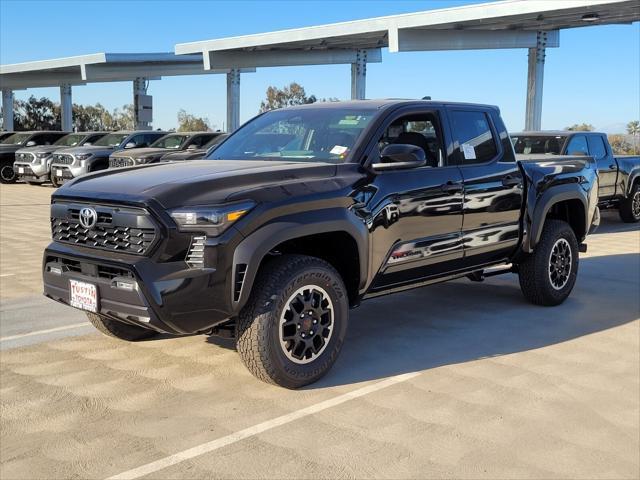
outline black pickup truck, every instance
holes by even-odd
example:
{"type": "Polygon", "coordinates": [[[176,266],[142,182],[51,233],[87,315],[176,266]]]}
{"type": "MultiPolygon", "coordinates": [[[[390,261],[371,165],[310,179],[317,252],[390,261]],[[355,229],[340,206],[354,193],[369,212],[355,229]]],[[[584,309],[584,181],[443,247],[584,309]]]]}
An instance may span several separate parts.
{"type": "Polygon", "coordinates": [[[526,132],[511,134],[517,158],[526,159],[529,154],[592,156],[596,162],[599,174],[599,208],[618,208],[620,218],[625,222],[631,223],[640,221],[640,156],[614,156],[613,152],[605,133],[578,131],[541,131],[539,132],[526,132]]]}
{"type": "Polygon", "coordinates": [[[368,298],[465,276],[475,280],[502,273],[518,273],[523,296],[536,305],[558,305],[569,296],[577,277],[579,252],[587,249],[583,241],[598,219],[595,165],[590,157],[564,157],[519,163],[496,106],[393,100],[332,103],[287,108],[261,114],[233,133],[204,160],[154,164],[97,172],[71,181],[53,195],[51,209],[52,243],[45,249],[43,261],[44,295],[88,312],[89,320],[103,333],[133,342],[163,332],[174,334],[225,334],[235,337],[238,352],[249,370],[263,380],[293,389],[315,381],[330,369],[345,342],[349,310],[368,298]]]}

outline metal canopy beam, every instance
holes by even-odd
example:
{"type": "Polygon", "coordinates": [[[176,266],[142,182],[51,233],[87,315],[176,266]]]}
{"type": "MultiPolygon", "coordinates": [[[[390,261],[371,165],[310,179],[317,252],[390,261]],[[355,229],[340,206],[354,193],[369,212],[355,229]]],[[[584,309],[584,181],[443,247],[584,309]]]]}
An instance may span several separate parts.
{"type": "Polygon", "coordinates": [[[14,102],[13,91],[9,89],[2,89],[2,96],[3,118],[3,129],[6,131],[13,131],[14,127],[14,102]]]}
{"type": "Polygon", "coordinates": [[[72,89],[71,85],[67,84],[60,85],[60,94],[61,116],[61,127],[62,131],[72,131],[73,127],[72,110],[72,89]]]}
{"type": "MultiPolygon", "coordinates": [[[[389,29],[389,52],[417,51],[458,50],[489,49],[536,48],[537,33],[532,31],[518,31],[498,30],[494,31],[476,30],[446,30],[442,31],[413,29],[389,29]]],[[[555,30],[547,32],[547,47],[559,47],[559,32],[555,30]]]]}
{"type": "Polygon", "coordinates": [[[360,100],[365,99],[366,91],[366,71],[368,59],[368,50],[359,50],[357,53],[356,61],[351,64],[351,98],[355,100],[360,100]]]}
{"type": "MultiPolygon", "coordinates": [[[[221,52],[215,51],[203,52],[204,68],[208,70],[214,68],[221,69],[263,67],[297,66],[306,65],[351,64],[357,62],[360,50],[348,49],[331,49],[329,50],[271,50],[228,52],[221,52]]],[[[370,49],[365,52],[369,62],[382,62],[381,49],[370,49]]]]}

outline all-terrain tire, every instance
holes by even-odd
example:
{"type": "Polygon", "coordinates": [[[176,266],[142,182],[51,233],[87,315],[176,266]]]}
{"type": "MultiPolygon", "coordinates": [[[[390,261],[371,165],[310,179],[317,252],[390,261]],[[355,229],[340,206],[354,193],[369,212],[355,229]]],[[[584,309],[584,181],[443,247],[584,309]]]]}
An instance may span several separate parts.
{"type": "Polygon", "coordinates": [[[8,161],[3,161],[0,165],[0,183],[5,184],[9,184],[17,182],[17,176],[13,168],[12,162],[8,161]]]}
{"type": "Polygon", "coordinates": [[[579,262],[578,242],[570,225],[563,221],[548,219],[545,223],[541,237],[533,253],[527,255],[518,265],[519,281],[522,292],[529,302],[537,305],[548,306],[560,305],[569,296],[576,282],[579,262]]]}
{"type": "Polygon", "coordinates": [[[87,317],[94,327],[102,333],[108,336],[131,342],[147,339],[157,335],[157,332],[144,328],[109,319],[100,315],[92,313],[87,313],[87,317]]]}
{"type": "Polygon", "coordinates": [[[266,382],[293,389],[315,382],[329,371],[339,354],[346,335],[349,309],[347,290],[339,273],[328,263],[318,258],[300,255],[284,255],[268,262],[260,271],[246,305],[241,311],[237,320],[237,350],[244,364],[258,378],[266,382]],[[325,309],[321,321],[313,311],[296,311],[296,298],[323,304],[325,309]],[[302,358],[295,358],[295,345],[305,346],[305,342],[313,343],[318,340],[317,354],[304,347],[302,358]],[[297,328],[290,322],[298,322],[303,331],[296,331],[296,340],[285,341],[285,328],[297,328]],[[318,328],[321,324],[330,325],[330,329],[318,328]],[[306,339],[299,338],[306,331],[306,339]],[[317,327],[305,322],[311,322],[310,317],[317,327]],[[325,316],[330,309],[331,317],[325,316]],[[284,320],[286,316],[295,320],[284,320]]]}
{"type": "Polygon", "coordinates": [[[640,182],[636,182],[628,196],[620,201],[619,210],[619,215],[622,221],[626,223],[635,223],[640,221],[640,182]]]}

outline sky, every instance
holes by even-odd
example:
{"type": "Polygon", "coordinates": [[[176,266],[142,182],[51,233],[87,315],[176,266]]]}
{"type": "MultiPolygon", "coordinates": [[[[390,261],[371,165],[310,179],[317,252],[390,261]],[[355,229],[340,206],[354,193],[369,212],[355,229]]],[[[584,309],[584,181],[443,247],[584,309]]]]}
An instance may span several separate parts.
{"type": "MultiPolygon", "coordinates": [[[[435,0],[214,1],[166,0],[144,1],[110,0],[60,1],[0,0],[0,64],[7,64],[102,52],[170,52],[180,43],[396,14],[415,12],[482,2],[471,0],[451,1],[435,0]]],[[[543,129],[559,129],[573,124],[586,122],[607,133],[622,132],[627,122],[640,118],[640,22],[630,25],[592,26],[561,31],[559,48],[547,48],[542,125],[543,129]]],[[[428,95],[438,100],[490,103],[500,107],[507,126],[513,132],[524,128],[527,64],[527,49],[390,53],[384,48],[382,64],[368,64],[366,98],[421,98],[428,95]]],[[[178,109],[207,119],[213,127],[222,128],[226,117],[226,75],[167,77],[150,83],[148,93],[154,97],[154,128],[176,128],[178,109]]],[[[350,65],[264,68],[241,76],[241,123],[257,113],[268,86],[283,86],[295,81],[316,97],[348,99],[350,95],[350,65]]],[[[110,110],[132,102],[132,82],[80,85],[73,89],[73,103],[90,104],[101,103],[110,110]]],[[[14,92],[17,99],[46,96],[59,102],[59,89],[49,88],[14,92]]]]}

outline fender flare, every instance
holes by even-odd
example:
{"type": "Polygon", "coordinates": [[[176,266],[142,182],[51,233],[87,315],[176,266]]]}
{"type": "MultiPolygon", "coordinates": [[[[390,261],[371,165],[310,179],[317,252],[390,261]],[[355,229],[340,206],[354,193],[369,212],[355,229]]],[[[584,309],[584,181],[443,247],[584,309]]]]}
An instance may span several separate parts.
{"type": "Polygon", "coordinates": [[[554,205],[567,200],[577,200],[582,203],[584,211],[584,231],[587,232],[590,223],[588,217],[589,207],[588,209],[589,202],[586,193],[579,184],[566,184],[552,187],[538,198],[532,212],[530,204],[527,206],[528,216],[531,220],[530,231],[528,238],[528,245],[524,245],[524,250],[531,253],[539,241],[543,230],[545,219],[549,211],[554,205]]]}
{"type": "Polygon", "coordinates": [[[640,167],[636,168],[630,173],[627,187],[625,195],[626,198],[630,195],[634,185],[636,182],[640,182],[640,167]]]}
{"type": "Polygon", "coordinates": [[[359,256],[360,278],[359,289],[362,289],[367,277],[368,261],[368,233],[365,225],[352,211],[342,208],[333,208],[307,212],[303,212],[281,217],[264,225],[250,234],[238,244],[234,252],[231,276],[232,274],[231,304],[235,313],[239,312],[242,307],[246,304],[256,278],[260,264],[268,253],[276,246],[286,241],[318,234],[344,232],[355,240],[359,256]],[[247,265],[238,299],[234,299],[237,267],[242,264],[247,265]]]}

